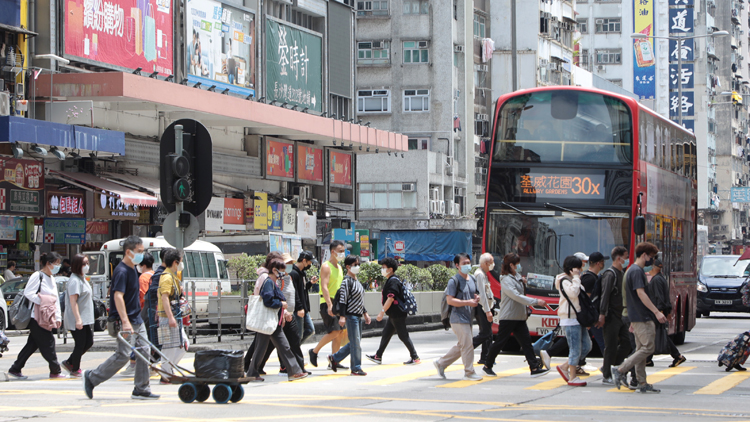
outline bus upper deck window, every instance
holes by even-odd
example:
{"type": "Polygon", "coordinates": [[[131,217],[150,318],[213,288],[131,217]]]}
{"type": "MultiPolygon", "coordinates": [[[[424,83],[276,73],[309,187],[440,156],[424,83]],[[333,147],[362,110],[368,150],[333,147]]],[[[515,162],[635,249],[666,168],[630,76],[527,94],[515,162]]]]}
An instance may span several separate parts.
{"type": "Polygon", "coordinates": [[[579,93],[572,91],[552,91],[551,106],[551,113],[553,118],[560,120],[570,120],[576,117],[578,113],[578,101],[579,93]]]}

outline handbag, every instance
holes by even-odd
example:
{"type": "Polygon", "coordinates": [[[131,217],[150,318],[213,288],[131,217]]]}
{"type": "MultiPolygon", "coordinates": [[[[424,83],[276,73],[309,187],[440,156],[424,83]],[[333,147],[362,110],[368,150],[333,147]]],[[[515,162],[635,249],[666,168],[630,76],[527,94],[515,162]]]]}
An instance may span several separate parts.
{"type": "Polygon", "coordinates": [[[557,333],[559,329],[559,324],[556,328],[550,331],[542,336],[532,345],[536,356],[540,356],[540,352],[543,350],[549,350],[557,337],[557,333]]]}
{"type": "Polygon", "coordinates": [[[279,319],[277,315],[278,311],[270,308],[266,307],[261,296],[259,295],[255,295],[250,297],[249,297],[245,322],[246,329],[261,334],[269,335],[273,333],[279,324],[279,319]]]}
{"type": "Polygon", "coordinates": [[[669,340],[667,330],[667,324],[662,324],[657,322],[655,328],[655,346],[654,355],[668,354],[670,353],[669,340]]]}
{"type": "MultiPolygon", "coordinates": [[[[31,318],[32,309],[34,304],[20,291],[16,296],[11,307],[7,310],[11,321],[17,330],[22,330],[27,328],[31,318]]],[[[38,295],[41,289],[42,277],[43,276],[39,275],[40,279],[39,286],[37,293],[38,295]]]]}

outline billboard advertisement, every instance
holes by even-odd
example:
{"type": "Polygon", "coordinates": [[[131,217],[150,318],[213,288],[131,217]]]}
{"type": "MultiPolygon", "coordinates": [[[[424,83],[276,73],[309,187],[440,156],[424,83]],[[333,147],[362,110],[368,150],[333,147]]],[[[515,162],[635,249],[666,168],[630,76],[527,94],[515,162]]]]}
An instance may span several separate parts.
{"type": "Polygon", "coordinates": [[[343,187],[351,187],[352,183],[352,171],[351,166],[352,162],[352,158],[351,154],[337,152],[330,149],[329,163],[330,184],[343,187]]]}
{"type": "Polygon", "coordinates": [[[200,82],[207,86],[216,85],[219,91],[229,90],[244,96],[255,95],[255,14],[211,0],[188,0],[186,4],[186,60],[188,81],[192,83],[200,82]]]}
{"type": "Polygon", "coordinates": [[[277,101],[316,111],[322,111],[322,37],[270,19],[266,19],[266,93],[267,101],[277,101]]]}
{"type": "Polygon", "coordinates": [[[293,152],[294,148],[294,144],[285,142],[276,141],[266,138],[266,177],[289,179],[294,179],[294,157],[293,152]]]}
{"type": "Polygon", "coordinates": [[[161,75],[173,75],[173,31],[172,4],[170,0],[64,0],[64,52],[66,56],[100,63],[109,67],[132,69],[141,68],[146,72],[158,71],[161,75]]]}
{"type": "Polygon", "coordinates": [[[44,211],[44,164],[35,160],[4,158],[0,156],[0,214],[11,215],[36,216],[42,216],[44,211]]]}
{"type": "Polygon", "coordinates": [[[323,150],[309,146],[298,144],[297,151],[297,175],[299,182],[323,183],[323,150]]]}
{"type": "MultiPolygon", "coordinates": [[[[633,91],[641,99],[651,99],[655,98],[656,83],[655,72],[655,56],[653,39],[633,39],[633,74],[634,80],[633,91]]],[[[634,16],[634,23],[633,32],[644,34],[650,36],[654,35],[654,0],[633,0],[634,16]]]]}

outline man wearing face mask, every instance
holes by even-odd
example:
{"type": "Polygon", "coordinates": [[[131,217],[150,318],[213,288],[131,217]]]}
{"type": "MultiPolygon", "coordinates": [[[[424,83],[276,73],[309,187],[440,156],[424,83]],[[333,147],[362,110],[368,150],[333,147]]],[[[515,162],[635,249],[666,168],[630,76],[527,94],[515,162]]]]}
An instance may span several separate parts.
{"type": "Polygon", "coordinates": [[[475,349],[480,345],[482,346],[479,364],[485,365],[487,356],[492,340],[492,322],[493,318],[492,309],[494,305],[494,299],[489,280],[487,275],[495,268],[494,257],[489,253],[485,253],[480,256],[479,262],[481,267],[474,273],[479,297],[479,305],[475,308],[474,312],[479,328],[479,334],[473,338],[473,348],[475,349]]]}
{"type": "MultiPolygon", "coordinates": [[[[332,352],[335,354],[341,348],[341,341],[346,334],[345,327],[340,326],[332,311],[332,300],[339,289],[343,280],[344,273],[343,264],[345,257],[346,246],[343,241],[335,240],[330,243],[330,249],[331,255],[330,259],[321,266],[320,275],[320,285],[321,289],[320,300],[320,313],[327,334],[321,339],[314,349],[309,350],[310,363],[317,368],[318,353],[328,342],[332,342],[332,352]]],[[[337,364],[337,369],[349,369],[340,364],[337,364]]]]}
{"type": "Polygon", "coordinates": [[[627,264],[628,250],[622,246],[616,246],[611,252],[612,266],[601,275],[601,294],[599,306],[599,321],[594,327],[603,327],[604,340],[603,365],[601,369],[603,377],[602,383],[606,385],[614,385],[611,372],[611,366],[619,364],[629,355],[631,348],[628,332],[628,327],[623,322],[623,293],[620,287],[620,282],[623,278],[623,271],[627,264]]]}
{"type": "MultiPolygon", "coordinates": [[[[302,251],[299,256],[296,263],[292,266],[290,274],[295,288],[295,303],[294,316],[299,334],[300,344],[304,343],[314,334],[315,330],[310,314],[310,303],[308,289],[306,283],[306,272],[311,266],[314,258],[311,252],[306,251],[302,251]]],[[[317,283],[317,279],[309,281],[310,284],[317,283]]]]}

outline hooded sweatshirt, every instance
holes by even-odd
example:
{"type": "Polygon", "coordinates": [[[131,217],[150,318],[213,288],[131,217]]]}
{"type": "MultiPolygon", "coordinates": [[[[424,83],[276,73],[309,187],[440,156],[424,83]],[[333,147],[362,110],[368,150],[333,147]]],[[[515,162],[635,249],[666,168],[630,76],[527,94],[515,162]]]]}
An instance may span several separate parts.
{"type": "Polygon", "coordinates": [[[586,290],[581,286],[580,276],[571,276],[563,273],[556,276],[555,283],[555,288],[560,291],[559,304],[557,312],[560,321],[560,325],[578,325],[577,319],[577,313],[580,309],[578,297],[581,290],[586,290]],[[569,302],[560,290],[564,289],[565,293],[570,300],[569,302]]]}

